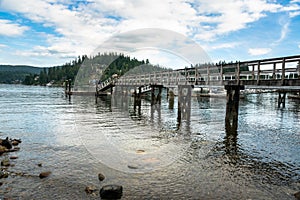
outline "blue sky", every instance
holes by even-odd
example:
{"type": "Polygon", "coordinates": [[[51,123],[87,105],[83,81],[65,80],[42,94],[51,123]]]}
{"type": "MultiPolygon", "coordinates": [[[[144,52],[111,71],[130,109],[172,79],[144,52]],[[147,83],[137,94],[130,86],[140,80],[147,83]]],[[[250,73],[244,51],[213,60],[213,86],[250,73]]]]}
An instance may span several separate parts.
{"type": "Polygon", "coordinates": [[[131,50],[129,54],[141,59],[149,58],[150,62],[171,67],[186,65],[181,56],[191,53],[197,56],[188,45],[184,47],[174,46],[166,51],[167,42],[174,44],[179,34],[192,41],[204,50],[213,62],[221,60],[231,61],[240,60],[247,60],[294,55],[300,54],[300,0],[283,1],[267,0],[203,0],[191,1],[131,0],[117,0],[113,1],[99,0],[80,1],[66,0],[0,0],[0,64],[22,64],[46,67],[64,64],[82,54],[90,55],[105,42],[118,35],[131,32],[131,35],[126,34],[126,41],[118,41],[131,47],[132,44],[139,43],[139,49],[131,50]],[[174,33],[164,38],[157,38],[159,34],[148,34],[146,38],[138,35],[139,29],[148,29],[172,31],[174,33]],[[180,56],[178,52],[186,51],[180,56]]]}

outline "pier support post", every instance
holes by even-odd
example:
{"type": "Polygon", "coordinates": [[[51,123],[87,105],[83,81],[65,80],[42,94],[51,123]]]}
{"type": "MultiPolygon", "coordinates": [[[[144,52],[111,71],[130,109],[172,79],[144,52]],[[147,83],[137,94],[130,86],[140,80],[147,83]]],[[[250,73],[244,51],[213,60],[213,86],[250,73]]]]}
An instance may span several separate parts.
{"type": "Polygon", "coordinates": [[[284,92],[280,91],[279,90],[278,101],[278,107],[279,109],[282,104],[282,108],[285,108],[285,102],[286,96],[286,92],[282,91],[284,92]]]}
{"type": "Polygon", "coordinates": [[[178,117],[182,118],[181,117],[182,115],[183,119],[189,120],[191,111],[191,95],[192,87],[188,85],[178,85],[178,117]]]}
{"type": "Polygon", "coordinates": [[[169,107],[168,108],[172,110],[173,108],[174,110],[174,95],[173,91],[169,91],[169,95],[168,93],[169,99],[168,97],[169,103],[169,107]]]}
{"type": "Polygon", "coordinates": [[[225,124],[225,128],[227,133],[232,133],[236,132],[238,125],[238,114],[239,104],[240,94],[240,90],[244,90],[244,86],[242,85],[225,85],[225,89],[227,90],[227,100],[226,109],[225,124]]]}
{"type": "Polygon", "coordinates": [[[68,92],[68,80],[65,80],[65,95],[67,98],[68,92]]]}
{"type": "Polygon", "coordinates": [[[71,80],[70,78],[68,82],[69,83],[69,87],[68,90],[70,96],[71,94],[71,80]]]}
{"type": "Polygon", "coordinates": [[[137,91],[135,88],[134,95],[134,107],[139,106],[141,106],[141,87],[143,86],[141,86],[137,88],[137,91]]]}
{"type": "Polygon", "coordinates": [[[153,105],[157,103],[159,103],[160,105],[161,99],[162,88],[163,86],[161,85],[152,85],[151,88],[151,105],[153,105]],[[155,93],[155,89],[158,88],[158,92],[157,96],[155,93]]]}

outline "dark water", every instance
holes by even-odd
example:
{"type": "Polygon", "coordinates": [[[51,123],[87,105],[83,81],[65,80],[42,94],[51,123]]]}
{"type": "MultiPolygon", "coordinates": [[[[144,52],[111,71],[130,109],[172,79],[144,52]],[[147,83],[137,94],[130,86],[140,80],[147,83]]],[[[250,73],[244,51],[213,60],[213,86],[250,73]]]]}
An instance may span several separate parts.
{"type": "Polygon", "coordinates": [[[225,112],[226,100],[221,98],[192,98],[190,118],[177,120],[177,98],[175,98],[174,107],[170,109],[168,100],[164,96],[160,105],[151,106],[149,101],[143,99],[140,106],[134,106],[133,98],[111,97],[100,98],[96,104],[94,97],[74,96],[70,100],[64,96],[62,88],[33,87],[14,85],[0,85],[0,137],[22,138],[21,150],[8,155],[18,155],[18,159],[11,161],[15,165],[6,169],[11,173],[7,179],[0,179],[3,184],[0,188],[0,198],[9,197],[16,199],[99,199],[99,189],[106,184],[121,184],[124,189],[122,199],[294,199],[293,194],[300,190],[300,105],[298,101],[287,100],[285,109],[277,109],[277,94],[253,94],[240,101],[238,129],[236,134],[225,132],[225,112]],[[98,191],[93,194],[86,194],[84,190],[87,185],[94,185],[98,191]],[[39,179],[38,175],[42,171],[52,171],[51,175],[45,179],[39,179]],[[106,178],[101,184],[97,177],[98,173],[104,174],[106,178]],[[42,162],[42,167],[37,166],[42,162]]]}

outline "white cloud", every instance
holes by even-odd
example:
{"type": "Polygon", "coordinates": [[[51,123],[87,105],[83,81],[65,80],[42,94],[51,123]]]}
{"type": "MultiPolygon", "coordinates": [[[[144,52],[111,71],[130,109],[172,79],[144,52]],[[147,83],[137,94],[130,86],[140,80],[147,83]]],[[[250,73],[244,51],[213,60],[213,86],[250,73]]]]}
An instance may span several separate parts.
{"type": "Polygon", "coordinates": [[[24,32],[25,31],[29,29],[28,27],[17,24],[8,20],[0,19],[0,35],[9,36],[13,37],[22,35],[24,32]]]}
{"type": "Polygon", "coordinates": [[[0,44],[0,48],[4,48],[8,46],[4,44],[0,44]]]}
{"type": "Polygon", "coordinates": [[[249,54],[253,56],[262,55],[268,54],[268,53],[272,51],[272,49],[268,48],[250,48],[248,51],[249,54]]]}
{"type": "MultiPolygon", "coordinates": [[[[200,0],[191,2],[180,0],[176,1],[172,0],[160,1],[162,0],[155,0],[151,1],[147,0],[118,0],[112,1],[94,0],[87,3],[81,3],[81,1],[61,0],[27,0],[20,3],[20,0],[0,0],[0,8],[5,11],[16,13],[44,26],[53,28],[57,34],[53,35],[45,34],[46,43],[25,52],[17,52],[25,55],[43,56],[74,57],[81,54],[89,54],[106,40],[115,34],[143,28],[162,28],[174,31],[190,37],[198,41],[212,41],[239,30],[247,28],[250,24],[257,21],[271,13],[280,12],[289,12],[291,17],[299,14],[299,6],[294,4],[300,0],[293,0],[292,4],[285,6],[279,5],[276,1],[258,0],[244,1],[246,0],[229,0],[225,1],[213,0],[200,0]]],[[[238,43],[223,43],[225,44],[211,45],[208,48],[212,50],[234,48],[238,43]]],[[[22,34],[28,27],[18,25],[10,22],[16,35],[22,34]]],[[[284,39],[288,30],[288,23],[285,27],[283,24],[280,40],[284,39]]],[[[0,35],[4,31],[0,24],[0,35]]],[[[133,42],[137,42],[138,38],[134,38],[133,42]]]]}
{"type": "Polygon", "coordinates": [[[241,43],[233,42],[231,43],[224,43],[213,45],[211,45],[210,49],[216,50],[217,49],[229,49],[234,48],[240,44],[241,43]]]}
{"type": "Polygon", "coordinates": [[[209,1],[201,0],[197,8],[198,12],[203,16],[209,16],[207,19],[199,18],[199,23],[214,23],[215,27],[211,30],[205,31],[204,29],[200,30],[197,34],[197,38],[207,40],[213,39],[218,36],[230,33],[231,32],[246,28],[248,24],[256,21],[263,17],[265,17],[267,12],[278,12],[282,6],[278,4],[273,3],[269,3],[263,0],[244,1],[240,1],[230,0],[221,2],[217,0],[213,0],[209,1]]]}
{"type": "Polygon", "coordinates": [[[291,3],[300,3],[300,0],[291,0],[290,4],[291,3]]]}
{"type": "Polygon", "coordinates": [[[296,12],[291,12],[289,13],[289,17],[292,18],[300,15],[300,11],[294,11],[296,12]]]}
{"type": "Polygon", "coordinates": [[[275,41],[273,45],[275,44],[275,45],[279,43],[285,39],[289,31],[289,24],[290,22],[288,21],[286,22],[283,23],[283,25],[280,21],[280,23],[282,27],[281,26],[281,31],[280,38],[276,41],[275,41]]]}

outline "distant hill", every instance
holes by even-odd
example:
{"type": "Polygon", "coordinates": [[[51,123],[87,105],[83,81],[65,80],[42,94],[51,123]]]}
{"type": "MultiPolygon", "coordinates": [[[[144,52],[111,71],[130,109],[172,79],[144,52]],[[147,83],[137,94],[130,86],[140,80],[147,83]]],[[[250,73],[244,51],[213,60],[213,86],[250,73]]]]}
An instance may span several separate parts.
{"type": "Polygon", "coordinates": [[[24,81],[26,76],[27,76],[31,74],[40,74],[40,72],[44,69],[42,68],[37,67],[22,65],[0,65],[0,83],[19,83],[24,81]]]}

